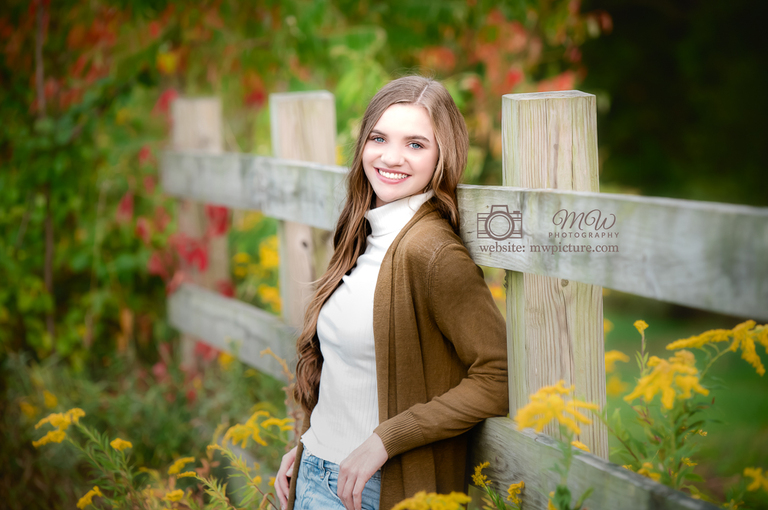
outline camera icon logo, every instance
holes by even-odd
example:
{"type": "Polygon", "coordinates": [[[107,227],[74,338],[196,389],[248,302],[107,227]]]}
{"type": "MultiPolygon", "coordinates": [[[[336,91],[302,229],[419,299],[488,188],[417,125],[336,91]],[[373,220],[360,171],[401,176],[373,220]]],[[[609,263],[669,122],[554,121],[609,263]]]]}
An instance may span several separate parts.
{"type": "Polygon", "coordinates": [[[492,239],[497,241],[501,241],[509,238],[518,239],[522,239],[522,215],[520,211],[509,212],[507,205],[492,205],[490,213],[477,213],[477,235],[478,239],[492,239]]]}

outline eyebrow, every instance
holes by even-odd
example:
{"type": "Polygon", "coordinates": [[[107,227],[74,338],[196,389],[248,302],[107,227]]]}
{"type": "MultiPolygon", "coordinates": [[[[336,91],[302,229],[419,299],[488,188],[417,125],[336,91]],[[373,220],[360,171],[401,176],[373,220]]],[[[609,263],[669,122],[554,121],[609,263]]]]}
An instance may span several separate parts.
{"type": "MultiPolygon", "coordinates": [[[[427,138],[423,136],[419,135],[408,135],[404,137],[404,138],[416,140],[423,141],[427,143],[431,143],[431,141],[427,138]]],[[[372,130],[370,135],[376,134],[381,135],[385,135],[386,137],[386,134],[380,131],[376,130],[372,130]]]]}

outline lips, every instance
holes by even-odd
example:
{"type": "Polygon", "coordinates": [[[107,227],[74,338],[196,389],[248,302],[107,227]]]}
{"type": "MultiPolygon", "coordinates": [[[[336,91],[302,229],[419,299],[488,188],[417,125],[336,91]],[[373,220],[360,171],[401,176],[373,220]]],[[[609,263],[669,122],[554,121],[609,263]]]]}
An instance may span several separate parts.
{"type": "Polygon", "coordinates": [[[399,182],[405,180],[410,176],[408,174],[376,168],[377,172],[379,176],[384,178],[384,180],[389,181],[399,182]]]}

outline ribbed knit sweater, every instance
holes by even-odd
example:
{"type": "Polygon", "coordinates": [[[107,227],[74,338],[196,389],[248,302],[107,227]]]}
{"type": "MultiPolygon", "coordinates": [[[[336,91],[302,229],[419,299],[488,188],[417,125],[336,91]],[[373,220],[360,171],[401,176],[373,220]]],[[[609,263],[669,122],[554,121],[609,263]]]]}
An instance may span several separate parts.
{"type": "Polygon", "coordinates": [[[311,415],[311,428],[300,438],[306,449],[319,458],[338,464],[371,435],[379,423],[373,318],[374,294],[382,260],[394,239],[421,206],[433,195],[433,190],[425,193],[404,198],[368,211],[366,215],[372,231],[368,237],[366,251],[359,257],[351,273],[343,277],[340,285],[323,306],[318,317],[317,331],[323,360],[318,403],[311,415]]]}

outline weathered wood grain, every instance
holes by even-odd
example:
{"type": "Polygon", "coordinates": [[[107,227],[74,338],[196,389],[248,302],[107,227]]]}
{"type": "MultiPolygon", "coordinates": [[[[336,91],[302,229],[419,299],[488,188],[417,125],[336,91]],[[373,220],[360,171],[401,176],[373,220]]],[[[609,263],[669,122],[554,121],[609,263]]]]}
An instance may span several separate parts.
{"type": "MultiPolygon", "coordinates": [[[[331,165],[335,160],[336,149],[335,145],[336,129],[334,96],[328,91],[270,94],[270,117],[273,153],[277,157],[331,165]]],[[[316,268],[316,252],[325,250],[326,244],[321,242],[316,246],[311,226],[301,222],[282,220],[278,225],[280,264],[280,286],[282,315],[287,324],[298,327],[303,324],[305,310],[315,291],[314,283],[322,274],[331,255],[317,258],[326,261],[316,268]]],[[[311,182],[307,189],[313,191],[311,182]]]]}
{"type": "Polygon", "coordinates": [[[334,229],[346,191],[344,179],[348,170],[344,167],[236,153],[209,155],[187,151],[183,152],[165,151],[162,155],[161,173],[163,190],[167,193],[235,208],[260,210],[267,216],[305,224],[328,230],[334,229]]]}
{"type": "MultiPolygon", "coordinates": [[[[594,284],[625,292],[702,309],[762,320],[768,319],[768,208],[763,208],[673,199],[582,192],[494,187],[460,186],[459,203],[462,216],[461,235],[475,262],[482,265],[594,284]],[[497,245],[523,245],[524,253],[482,251],[497,242],[477,237],[477,213],[486,213],[496,204],[508,205],[509,211],[521,211],[523,238],[504,241],[497,245]],[[577,212],[601,211],[602,218],[615,216],[615,226],[597,232],[607,237],[554,238],[550,233],[561,232],[553,223],[553,216],[562,209],[577,212]],[[618,252],[576,252],[544,253],[544,247],[568,246],[615,246],[618,252]],[[540,252],[531,251],[534,246],[542,247],[540,252]]],[[[569,233],[581,232],[569,222],[562,232],[569,233]]],[[[594,226],[583,225],[583,233],[595,233],[594,226]]]]}
{"type": "MultiPolygon", "coordinates": [[[[488,460],[490,466],[482,471],[492,480],[497,491],[504,495],[509,484],[524,480],[523,507],[527,510],[547,510],[546,494],[555,489],[560,476],[548,470],[563,456],[553,439],[545,435],[537,434],[530,429],[516,431],[513,422],[507,418],[493,418],[486,421],[473,430],[469,451],[469,462],[472,467],[488,460]]],[[[576,499],[591,486],[595,490],[584,505],[591,510],[713,510],[718,507],[686,495],[591,454],[577,450],[569,473],[568,486],[576,499]]]]}
{"type": "Polygon", "coordinates": [[[170,297],[168,303],[168,313],[170,324],[183,332],[198,337],[215,348],[235,354],[242,362],[287,383],[287,378],[278,363],[270,356],[261,356],[259,352],[270,347],[274,353],[288,362],[289,367],[295,364],[295,340],[297,333],[295,329],[285,325],[280,319],[264,311],[235,299],[228,298],[194,284],[183,284],[170,297]],[[233,350],[233,341],[237,348],[233,350]]]}
{"type": "MultiPolygon", "coordinates": [[[[219,154],[223,151],[222,108],[221,101],[213,96],[199,98],[179,98],[172,102],[172,147],[178,151],[193,150],[208,154],[219,154]]],[[[225,235],[208,239],[208,268],[202,273],[193,265],[181,260],[181,268],[194,282],[211,289],[230,280],[228,239],[225,235]]],[[[204,204],[185,197],[180,202],[178,210],[178,232],[194,239],[202,239],[208,227],[208,221],[205,214],[204,204]]],[[[182,365],[191,368],[199,361],[194,354],[195,339],[184,334],[181,339],[182,365]]]]}
{"type": "MultiPolygon", "coordinates": [[[[576,388],[582,398],[603,407],[606,401],[605,388],[602,290],[599,286],[542,275],[511,271],[507,275],[507,318],[512,325],[507,332],[510,369],[509,385],[511,416],[527,402],[528,395],[544,386],[556,384],[560,379],[576,388]]],[[[502,102],[503,185],[529,188],[548,188],[598,192],[599,178],[595,96],[576,91],[504,95],[502,102]]],[[[600,421],[583,428],[578,438],[595,454],[607,459],[609,454],[607,428],[600,421]]],[[[560,433],[551,425],[544,432],[553,435],[560,433]]],[[[494,220],[505,226],[503,219],[495,215],[494,220]]]]}

